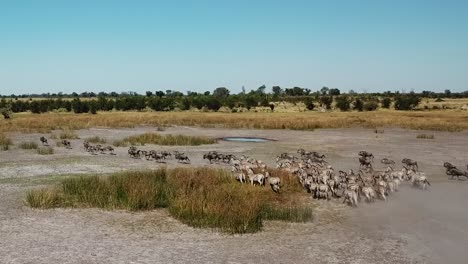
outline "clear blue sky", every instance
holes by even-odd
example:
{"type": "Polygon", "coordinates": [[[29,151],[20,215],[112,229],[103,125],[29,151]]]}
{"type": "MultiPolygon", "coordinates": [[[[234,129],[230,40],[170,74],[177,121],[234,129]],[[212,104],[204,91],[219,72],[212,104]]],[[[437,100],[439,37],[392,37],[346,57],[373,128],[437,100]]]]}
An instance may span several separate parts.
{"type": "Polygon", "coordinates": [[[182,91],[207,91],[223,85],[238,93],[244,84],[248,91],[261,85],[299,86],[317,90],[323,86],[336,87],[344,91],[352,89],[359,92],[366,91],[403,90],[468,91],[468,1],[394,0],[343,0],[305,1],[299,0],[173,1],[124,1],[88,0],[72,1],[0,0],[0,94],[87,91],[133,91],[140,92],[172,89],[182,91]]]}

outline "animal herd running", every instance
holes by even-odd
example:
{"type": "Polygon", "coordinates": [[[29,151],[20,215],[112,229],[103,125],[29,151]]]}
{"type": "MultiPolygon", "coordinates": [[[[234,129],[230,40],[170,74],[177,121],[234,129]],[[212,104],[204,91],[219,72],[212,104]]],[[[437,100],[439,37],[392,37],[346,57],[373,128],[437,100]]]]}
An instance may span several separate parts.
{"type": "MultiPolygon", "coordinates": [[[[344,171],[340,170],[336,172],[334,167],[326,161],[326,155],[313,151],[307,151],[301,148],[294,154],[285,152],[276,157],[276,168],[284,170],[297,177],[298,181],[309,194],[315,199],[322,199],[326,200],[339,199],[351,206],[357,206],[360,201],[373,202],[377,199],[386,201],[389,195],[398,191],[401,184],[408,181],[413,187],[425,190],[431,185],[424,172],[419,171],[418,162],[409,158],[402,158],[401,163],[401,169],[395,169],[396,162],[386,157],[381,159],[380,163],[386,168],[380,171],[374,168],[374,154],[367,151],[358,151],[357,158],[360,167],[356,173],[351,169],[344,171]]],[[[233,177],[242,184],[248,184],[256,186],[264,186],[269,185],[273,192],[280,193],[281,187],[281,178],[271,176],[264,162],[244,155],[238,158],[235,154],[222,153],[215,151],[210,151],[202,156],[211,164],[218,163],[230,165],[233,177]]],[[[127,152],[131,158],[138,159],[155,160],[158,164],[174,157],[179,163],[190,164],[191,160],[185,153],[177,151],[170,152],[166,151],[143,150],[131,145],[127,152]]],[[[468,172],[462,170],[446,161],[443,165],[450,179],[468,179],[468,172]]],[[[107,153],[115,155],[113,146],[93,145],[86,141],[83,144],[85,150],[94,155],[107,153]]],[[[71,149],[71,142],[67,140],[62,140],[61,144],[71,149]]],[[[40,140],[43,145],[48,145],[48,139],[41,135],[40,140]]]]}
{"type": "Polygon", "coordinates": [[[190,164],[190,160],[188,156],[184,153],[178,151],[174,151],[173,154],[168,151],[160,151],[160,152],[153,150],[141,150],[134,146],[130,146],[128,150],[128,155],[132,158],[136,159],[140,159],[141,157],[145,157],[146,160],[154,160],[159,163],[164,162],[165,162],[165,160],[169,159],[173,156],[180,163],[190,164]]]}

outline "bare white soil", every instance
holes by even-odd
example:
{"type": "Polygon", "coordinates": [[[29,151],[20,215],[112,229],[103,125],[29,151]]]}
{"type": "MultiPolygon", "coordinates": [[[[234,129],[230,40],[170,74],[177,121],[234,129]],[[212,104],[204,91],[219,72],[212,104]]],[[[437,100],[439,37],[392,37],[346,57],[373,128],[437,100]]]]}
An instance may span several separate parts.
{"type": "MultiPolygon", "coordinates": [[[[128,136],[155,130],[147,127],[129,129],[94,129],[77,131],[81,139],[72,141],[73,149],[56,148],[54,140],[49,140],[55,151],[54,155],[40,156],[33,150],[14,149],[0,153],[0,263],[466,263],[466,246],[468,242],[468,212],[466,205],[468,198],[468,181],[447,180],[442,163],[448,160],[463,169],[468,161],[468,133],[426,132],[435,135],[434,140],[416,139],[416,135],[425,132],[387,128],[384,134],[376,134],[370,129],[343,129],[314,131],[206,129],[183,127],[175,127],[159,133],[215,136],[250,136],[263,137],[278,140],[265,143],[241,143],[221,141],[217,144],[192,147],[175,147],[145,146],[141,149],[186,151],[192,161],[192,165],[179,165],[172,159],[166,164],[128,158],[125,148],[116,148],[116,156],[106,155],[91,156],[82,149],[83,139],[96,135],[107,138],[108,142],[128,136]],[[335,169],[358,169],[357,151],[366,150],[374,153],[377,167],[383,168],[378,160],[385,157],[399,161],[405,157],[417,160],[422,171],[426,172],[432,185],[428,191],[419,191],[406,186],[392,195],[387,202],[380,201],[373,204],[360,203],[358,208],[348,208],[339,202],[311,201],[316,207],[314,221],[303,224],[267,222],[263,231],[257,234],[229,236],[215,231],[188,227],[171,218],[165,210],[135,213],[94,209],[73,209],[33,210],[24,205],[24,197],[27,189],[39,187],[71,174],[90,173],[106,173],[124,170],[150,168],[161,166],[215,166],[202,159],[203,153],[212,150],[253,156],[273,166],[276,155],[284,151],[293,152],[299,147],[325,153],[335,169]]],[[[15,144],[26,141],[38,141],[39,134],[10,134],[15,144]]]]}

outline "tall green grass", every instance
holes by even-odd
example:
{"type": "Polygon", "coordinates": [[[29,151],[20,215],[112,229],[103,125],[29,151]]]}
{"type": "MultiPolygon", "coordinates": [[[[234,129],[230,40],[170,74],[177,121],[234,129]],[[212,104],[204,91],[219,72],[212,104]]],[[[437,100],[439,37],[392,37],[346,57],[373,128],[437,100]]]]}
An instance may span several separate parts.
{"type": "Polygon", "coordinates": [[[213,144],[217,142],[216,139],[207,137],[199,136],[172,135],[164,135],[153,133],[146,133],[144,134],[127,137],[121,140],[117,140],[113,142],[113,145],[117,147],[129,146],[133,145],[134,146],[149,144],[164,145],[188,145],[195,146],[205,144],[213,144]]]}
{"type": "Polygon", "coordinates": [[[0,133],[0,149],[1,151],[5,151],[9,150],[10,146],[13,145],[12,140],[2,133],[0,133]]]}
{"type": "Polygon", "coordinates": [[[38,144],[35,142],[24,142],[20,143],[19,147],[22,149],[36,149],[38,148],[38,144]]]}
{"type": "MultiPolygon", "coordinates": [[[[212,228],[229,233],[251,233],[261,230],[264,220],[277,220],[299,222],[309,221],[312,217],[312,209],[301,205],[298,198],[302,193],[298,182],[286,177],[282,178],[284,185],[281,194],[273,193],[269,187],[261,187],[237,183],[228,172],[220,169],[204,168],[179,168],[171,170],[139,171],[118,173],[108,176],[85,176],[63,179],[61,183],[53,188],[48,188],[30,191],[25,198],[30,207],[39,208],[72,207],[95,207],[108,209],[147,210],[158,208],[167,208],[172,216],[190,226],[203,228],[212,228]]],[[[276,175],[285,175],[281,172],[272,171],[276,175]]]]}

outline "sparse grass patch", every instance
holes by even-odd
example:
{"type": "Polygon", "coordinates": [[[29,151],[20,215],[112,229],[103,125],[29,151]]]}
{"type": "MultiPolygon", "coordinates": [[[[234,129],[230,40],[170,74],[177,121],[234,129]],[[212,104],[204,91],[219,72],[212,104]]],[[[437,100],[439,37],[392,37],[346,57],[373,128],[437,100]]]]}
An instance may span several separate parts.
{"type": "Polygon", "coordinates": [[[135,146],[148,144],[165,145],[187,145],[196,146],[204,144],[213,144],[217,142],[217,140],[213,138],[198,136],[172,135],[162,135],[154,133],[147,133],[139,135],[127,137],[121,140],[114,140],[113,145],[117,147],[131,146],[131,145],[135,146]]]}
{"type": "Polygon", "coordinates": [[[1,151],[5,151],[9,150],[10,146],[13,145],[12,140],[2,133],[0,133],[0,149],[1,151]]]}
{"type": "Polygon", "coordinates": [[[60,197],[60,192],[54,188],[45,188],[43,189],[37,189],[29,191],[26,195],[26,203],[30,206],[34,208],[39,208],[46,209],[58,207],[64,202],[61,196],[60,197]]]}
{"type": "Polygon", "coordinates": [[[51,147],[38,147],[37,149],[37,153],[40,155],[50,155],[54,154],[54,149],[51,147]]]}
{"type": "Polygon", "coordinates": [[[265,206],[262,211],[264,219],[273,220],[285,221],[294,222],[307,222],[312,220],[313,216],[313,211],[311,207],[305,207],[307,206],[301,207],[297,206],[287,207],[281,207],[265,206]]]}
{"type": "Polygon", "coordinates": [[[299,222],[304,222],[312,219],[312,209],[301,205],[299,199],[302,189],[298,182],[293,180],[293,176],[286,175],[284,171],[272,170],[274,174],[282,178],[283,186],[280,194],[273,193],[269,187],[261,187],[237,183],[228,171],[210,168],[179,168],[170,170],[161,169],[153,171],[133,171],[114,174],[107,176],[83,176],[64,179],[61,183],[52,188],[30,191],[25,198],[29,206],[36,208],[69,207],[95,207],[109,209],[146,210],[158,208],[168,208],[171,215],[186,224],[196,227],[212,228],[229,233],[248,233],[260,231],[264,220],[277,220],[299,222]]]}
{"type": "Polygon", "coordinates": [[[59,138],[63,140],[64,139],[68,139],[72,140],[75,139],[79,139],[78,135],[73,131],[71,130],[66,130],[62,131],[59,135],[59,138]]]}
{"type": "Polygon", "coordinates": [[[418,134],[416,137],[416,138],[421,139],[433,139],[435,138],[434,134],[418,134]]]}
{"type": "Polygon", "coordinates": [[[98,136],[95,136],[87,138],[86,137],[85,141],[90,143],[97,144],[103,144],[107,143],[107,140],[104,138],[98,136]]]}
{"type": "Polygon", "coordinates": [[[38,144],[35,142],[23,142],[18,146],[22,149],[36,149],[38,148],[38,144]]]}

